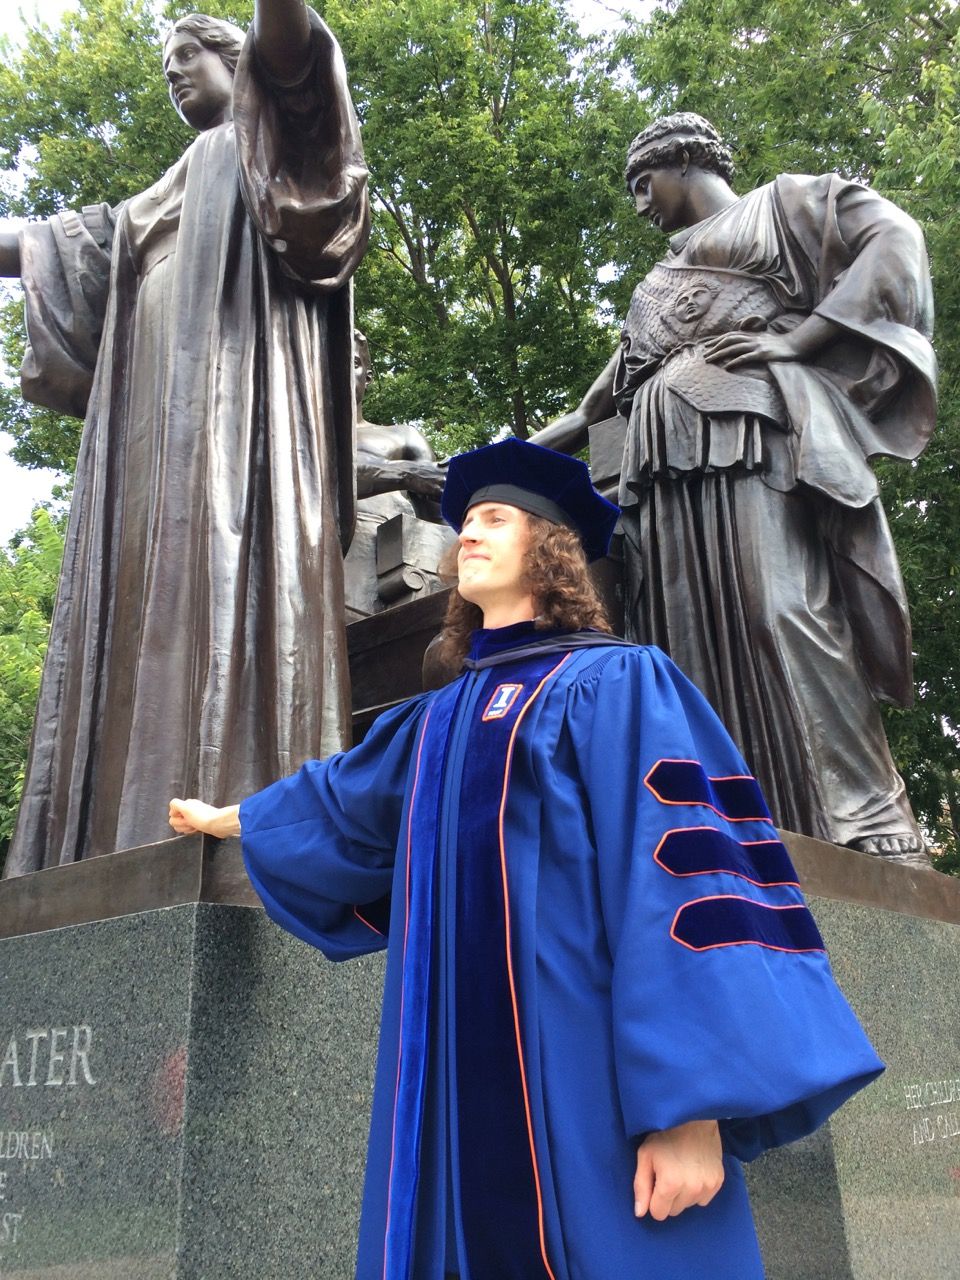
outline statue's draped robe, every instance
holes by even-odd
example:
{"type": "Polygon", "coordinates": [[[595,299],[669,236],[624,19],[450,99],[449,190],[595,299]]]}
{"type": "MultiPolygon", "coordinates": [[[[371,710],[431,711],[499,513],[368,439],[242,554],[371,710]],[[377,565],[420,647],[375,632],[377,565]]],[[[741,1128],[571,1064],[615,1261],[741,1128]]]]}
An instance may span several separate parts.
{"type": "Polygon", "coordinates": [[[880,454],[913,459],[922,450],[934,423],[936,369],[930,341],[932,306],[927,260],[919,229],[900,209],[860,186],[830,175],[819,178],[783,176],[670,240],[670,251],[636,290],[624,329],[614,394],[629,425],[622,477],[630,636],[663,647],[711,700],[759,778],[778,824],[841,844],[886,834],[915,834],[915,822],[886,743],[876,698],[906,704],[912,697],[910,630],[904,590],[869,459],[880,454]],[[734,330],[788,332],[813,312],[839,326],[843,334],[809,362],[780,362],[729,371],[702,359],[705,340],[734,330]]]}
{"type": "Polygon", "coordinates": [[[249,37],[236,72],[233,121],[202,133],[157,184],[115,211],[102,206],[30,226],[21,237],[30,342],[22,375],[26,396],[64,412],[86,413],[65,555],[18,824],[7,865],[8,876],[166,838],[168,797],[193,793],[222,805],[344,744],[349,705],[342,599],[342,547],[353,525],[353,428],[351,278],[369,234],[365,167],[339,48],[314,14],[312,66],[301,85],[281,89],[266,82],[249,37]]]}

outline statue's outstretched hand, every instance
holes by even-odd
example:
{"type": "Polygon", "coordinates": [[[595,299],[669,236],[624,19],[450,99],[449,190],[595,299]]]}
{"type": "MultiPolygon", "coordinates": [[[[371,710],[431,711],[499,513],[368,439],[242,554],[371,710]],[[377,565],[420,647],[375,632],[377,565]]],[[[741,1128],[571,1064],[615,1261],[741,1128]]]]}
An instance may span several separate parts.
{"type": "Polygon", "coordinates": [[[446,472],[444,465],[430,462],[408,461],[403,464],[404,468],[405,488],[409,491],[428,498],[439,500],[445,484],[446,472]]]}
{"type": "MultiPolygon", "coordinates": [[[[255,0],[253,30],[258,59],[273,78],[282,84],[294,84],[303,76],[309,65],[311,41],[311,27],[304,0],[255,0]]],[[[326,40],[331,39],[326,32],[326,40]]]]}
{"type": "Polygon", "coordinates": [[[174,798],[169,803],[169,824],[178,835],[185,835],[200,832],[219,838],[223,838],[240,835],[239,806],[235,805],[219,808],[195,799],[186,799],[174,798]]]}

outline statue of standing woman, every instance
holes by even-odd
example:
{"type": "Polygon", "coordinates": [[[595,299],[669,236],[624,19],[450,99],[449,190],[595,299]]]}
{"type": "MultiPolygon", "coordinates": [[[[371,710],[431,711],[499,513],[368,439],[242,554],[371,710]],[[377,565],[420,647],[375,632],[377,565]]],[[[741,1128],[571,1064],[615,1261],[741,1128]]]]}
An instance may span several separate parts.
{"type": "Polygon", "coordinates": [[[0,272],[23,278],[29,342],[22,373],[25,396],[59,411],[86,416],[64,559],[19,819],[6,866],[8,876],[165,839],[167,795],[200,793],[228,801],[343,745],[350,719],[342,602],[342,550],[351,535],[354,509],[354,412],[350,282],[368,238],[367,174],[339,47],[326,25],[299,0],[258,0],[251,33],[199,14],[178,21],[164,43],[163,64],[174,106],[199,136],[156,184],[114,210],[103,204],[27,226],[0,242],[0,272]]]}
{"type": "Polygon", "coordinates": [[[629,637],[663,647],[710,700],[759,778],[779,826],[909,864],[928,866],[920,833],[886,741],[877,700],[908,704],[913,693],[909,618],[902,580],[869,459],[880,454],[912,460],[921,452],[934,425],[936,368],[931,342],[932,302],[926,254],[918,226],[875,192],[831,174],[815,177],[785,175],[743,197],[733,193],[731,154],[709,121],[687,112],[656,120],[631,143],[625,175],[638,212],[670,237],[666,254],[635,290],[618,350],[578,408],[539,433],[536,442],[565,450],[581,446],[587,425],[619,410],[628,422],[621,480],[629,637]]]}

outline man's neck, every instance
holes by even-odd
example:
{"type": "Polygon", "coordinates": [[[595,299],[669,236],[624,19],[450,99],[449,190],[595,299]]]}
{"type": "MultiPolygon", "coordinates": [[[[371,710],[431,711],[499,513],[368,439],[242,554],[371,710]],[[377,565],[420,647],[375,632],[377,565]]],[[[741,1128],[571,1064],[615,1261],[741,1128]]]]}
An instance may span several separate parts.
{"type": "Polygon", "coordinates": [[[519,602],[505,602],[501,603],[493,602],[488,606],[483,606],[483,629],[494,629],[508,626],[525,621],[533,621],[538,613],[533,601],[529,597],[519,602]]]}

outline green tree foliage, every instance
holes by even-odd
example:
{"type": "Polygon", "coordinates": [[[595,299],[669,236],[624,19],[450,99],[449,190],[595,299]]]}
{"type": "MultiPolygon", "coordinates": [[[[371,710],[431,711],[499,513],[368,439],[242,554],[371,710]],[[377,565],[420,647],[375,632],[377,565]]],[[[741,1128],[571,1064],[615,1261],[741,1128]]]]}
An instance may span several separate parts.
{"type": "Polygon", "coordinates": [[[11,837],[21,791],[43,656],[45,652],[63,548],[64,517],[53,515],[47,509],[37,508],[28,527],[13,539],[8,549],[0,550],[0,872],[11,837]]]}
{"type": "Polygon", "coordinates": [[[712,119],[735,150],[742,188],[749,189],[781,172],[837,172],[870,182],[878,162],[883,140],[870,131],[861,109],[864,93],[884,103],[902,104],[915,95],[919,70],[948,47],[957,21],[952,0],[745,0],[666,0],[646,22],[634,24],[616,43],[616,56],[644,89],[644,106],[651,117],[673,110],[696,110],[712,119]]]}
{"type": "MultiPolygon", "coordinates": [[[[73,472],[80,440],[82,422],[78,419],[26,402],[21,395],[19,381],[9,380],[0,386],[0,422],[4,431],[15,439],[10,454],[16,463],[27,469],[50,468],[69,474],[73,472]]],[[[23,298],[12,298],[0,308],[0,352],[7,371],[12,372],[20,369],[26,344],[23,298]]]]}
{"type": "Polygon", "coordinates": [[[381,420],[422,419],[444,450],[486,440],[494,429],[506,427],[523,437],[563,409],[602,365],[615,337],[597,314],[599,269],[619,254],[612,228],[614,203],[626,204],[609,157],[623,150],[626,97],[598,76],[582,78],[571,70],[584,53],[582,41],[553,0],[328,0],[325,15],[342,40],[363,128],[374,214],[373,248],[357,278],[357,311],[368,334],[379,374],[368,404],[381,420]]]}
{"type": "MultiPolygon", "coordinates": [[[[0,217],[41,216],[104,201],[114,205],[150,184],[184,148],[190,134],[170,106],[161,75],[144,75],[144,66],[159,65],[159,33],[150,0],[99,0],[67,13],[55,29],[42,23],[27,29],[23,43],[14,50],[8,39],[0,40],[0,171],[8,171],[0,185],[0,217]]],[[[53,467],[71,473],[79,443],[80,422],[22,402],[17,386],[0,387],[0,424],[16,439],[12,455],[24,467],[53,467]]],[[[0,346],[8,371],[17,373],[25,341],[21,303],[10,303],[0,316],[0,346]]]]}
{"type": "Polygon", "coordinates": [[[885,467],[883,475],[885,500],[894,513],[894,526],[910,596],[917,651],[918,705],[912,711],[890,715],[891,738],[913,798],[944,851],[938,865],[960,875],[960,683],[957,660],[960,625],[960,281],[956,268],[960,227],[960,14],[954,9],[928,18],[929,41],[919,52],[914,92],[892,102],[869,90],[863,96],[864,115],[881,148],[875,183],[923,223],[931,256],[937,312],[937,348],[941,364],[940,405],[937,436],[913,468],[885,467]]]}
{"type": "MultiPolygon", "coordinates": [[[[935,278],[943,400],[938,436],[916,466],[882,465],[881,480],[913,607],[919,697],[914,709],[890,713],[891,742],[924,825],[957,861],[960,698],[955,673],[960,515],[960,276],[954,266],[960,244],[956,41],[960,11],[951,0],[669,0],[614,39],[585,45],[555,0],[328,0],[320,8],[342,42],[363,127],[373,203],[373,243],[356,279],[358,321],[368,334],[378,375],[366,402],[369,416],[382,421],[421,420],[443,453],[482,441],[503,426],[522,435],[575,402],[610,353],[634,283],[662,253],[661,235],[635,218],[622,187],[623,154],[629,138],[654,116],[675,109],[694,109],[712,118],[735,148],[740,191],[781,173],[839,171],[877,186],[918,217],[928,236],[935,278]]],[[[170,107],[160,67],[160,35],[168,20],[198,6],[175,0],[160,13],[148,0],[80,0],[57,28],[35,27],[16,51],[6,46],[0,69],[0,171],[19,163],[26,183],[0,182],[0,212],[35,216],[101,199],[115,203],[154,181],[191,137],[170,107]]],[[[0,424],[18,437],[16,456],[26,465],[72,466],[79,424],[22,405],[15,391],[0,392],[0,424]]],[[[0,340],[13,370],[24,339],[13,306],[0,319],[0,340]]],[[[246,25],[252,5],[211,0],[199,7],[246,25]]]]}

